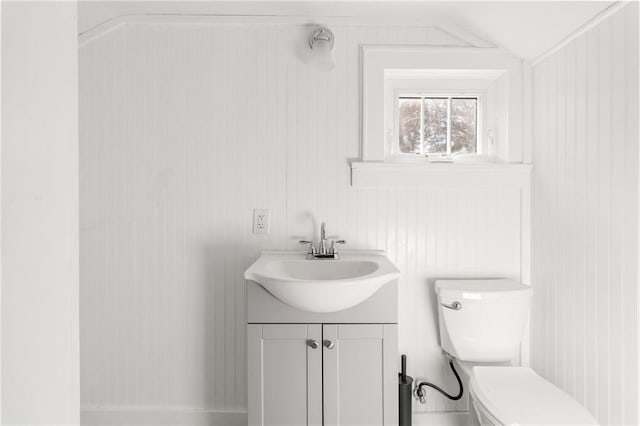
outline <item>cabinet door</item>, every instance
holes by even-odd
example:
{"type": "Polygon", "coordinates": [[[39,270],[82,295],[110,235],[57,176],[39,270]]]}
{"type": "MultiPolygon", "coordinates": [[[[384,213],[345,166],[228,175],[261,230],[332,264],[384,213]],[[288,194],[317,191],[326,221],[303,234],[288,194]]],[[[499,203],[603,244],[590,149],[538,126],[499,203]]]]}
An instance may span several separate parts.
{"type": "Polygon", "coordinates": [[[253,426],[299,426],[303,425],[322,426],[322,355],[321,324],[248,324],[248,425],[253,426]],[[317,343],[317,348],[313,348],[314,339],[317,343]]]}
{"type": "Polygon", "coordinates": [[[355,426],[398,425],[397,333],[397,326],[388,324],[338,325],[324,324],[323,330],[324,426],[355,426]]]}

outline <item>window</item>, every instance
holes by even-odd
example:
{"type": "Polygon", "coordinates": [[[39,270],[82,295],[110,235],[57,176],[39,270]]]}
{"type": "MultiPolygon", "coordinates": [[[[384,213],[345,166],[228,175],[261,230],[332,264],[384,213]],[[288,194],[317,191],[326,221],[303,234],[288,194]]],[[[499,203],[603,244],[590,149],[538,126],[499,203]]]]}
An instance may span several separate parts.
{"type": "MultiPolygon", "coordinates": [[[[499,49],[489,48],[450,48],[426,46],[400,46],[362,45],[362,137],[361,160],[391,163],[428,163],[432,160],[424,157],[430,153],[438,155],[451,154],[452,162],[492,161],[510,163],[522,161],[527,122],[522,100],[527,93],[523,82],[528,76],[521,59],[499,49]],[[400,97],[404,108],[414,113],[403,124],[404,128],[400,130],[400,97]],[[440,123],[428,125],[430,112],[440,115],[440,123]],[[427,102],[427,127],[422,110],[427,102]],[[457,156],[460,151],[470,155],[457,156]],[[401,145],[400,132],[404,133],[401,145]]],[[[406,166],[406,170],[412,170],[414,166],[406,166]]]]}
{"type": "Polygon", "coordinates": [[[411,95],[399,95],[398,100],[398,109],[397,118],[398,152],[402,154],[433,155],[448,155],[462,153],[478,153],[478,129],[479,97],[474,97],[411,95]]]}
{"type": "Polygon", "coordinates": [[[402,45],[361,45],[362,99],[361,161],[351,161],[352,186],[365,187],[393,187],[454,188],[475,186],[483,187],[506,184],[528,185],[530,168],[507,164],[523,162],[523,150],[528,121],[522,98],[529,95],[524,84],[530,77],[530,70],[520,59],[505,51],[489,46],[479,48],[402,45]],[[463,152],[469,155],[455,155],[463,152]],[[513,176],[505,173],[513,171],[513,176]]]}

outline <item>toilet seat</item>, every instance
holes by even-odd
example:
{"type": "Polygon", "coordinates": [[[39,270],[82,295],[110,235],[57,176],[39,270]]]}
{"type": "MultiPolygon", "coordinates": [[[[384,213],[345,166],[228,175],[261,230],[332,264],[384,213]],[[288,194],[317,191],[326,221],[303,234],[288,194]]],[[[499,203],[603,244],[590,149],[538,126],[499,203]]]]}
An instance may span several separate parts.
{"type": "Polygon", "coordinates": [[[472,397],[478,405],[477,409],[486,413],[501,425],[537,425],[599,425],[594,417],[576,401],[567,394],[539,376],[531,368],[521,367],[486,367],[480,366],[472,369],[469,385],[472,397]]]}

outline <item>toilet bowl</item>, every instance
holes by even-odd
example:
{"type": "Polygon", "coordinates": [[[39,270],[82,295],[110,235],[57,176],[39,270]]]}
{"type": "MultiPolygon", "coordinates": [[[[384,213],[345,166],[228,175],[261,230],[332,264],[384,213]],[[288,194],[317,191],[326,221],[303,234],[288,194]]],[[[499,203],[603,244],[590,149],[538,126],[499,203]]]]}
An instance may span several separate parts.
{"type": "Polygon", "coordinates": [[[518,355],[523,332],[528,320],[532,289],[520,283],[505,279],[485,280],[438,280],[435,285],[438,301],[438,312],[441,347],[453,360],[455,366],[460,373],[464,388],[468,391],[472,421],[477,425],[597,425],[595,418],[575,400],[528,368],[514,365],[518,355]]]}
{"type": "Polygon", "coordinates": [[[597,425],[595,418],[570,396],[542,378],[529,368],[523,367],[483,367],[473,367],[468,388],[476,415],[481,425],[583,425],[597,425]]]}

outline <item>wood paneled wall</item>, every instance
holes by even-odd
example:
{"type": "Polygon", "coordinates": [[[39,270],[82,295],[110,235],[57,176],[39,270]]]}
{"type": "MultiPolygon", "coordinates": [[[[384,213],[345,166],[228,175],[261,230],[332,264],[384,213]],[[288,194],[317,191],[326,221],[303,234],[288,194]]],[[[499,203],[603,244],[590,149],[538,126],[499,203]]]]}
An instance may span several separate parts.
{"type": "MultiPolygon", "coordinates": [[[[384,249],[401,270],[399,338],[401,351],[409,355],[410,373],[450,388],[457,386],[439,348],[433,282],[438,277],[521,277],[522,193],[514,188],[427,190],[416,188],[379,189],[350,187],[349,160],[360,158],[359,92],[360,88],[359,47],[360,43],[466,45],[464,41],[436,28],[411,26],[331,25],[336,37],[335,70],[326,73],[304,64],[296,54],[310,28],[296,24],[241,24],[231,23],[129,23],[84,44],[80,52],[81,102],[81,290],[82,401],[84,409],[176,409],[242,413],[246,409],[245,290],[242,272],[265,249],[298,249],[297,239],[313,237],[324,220],[330,232],[348,240],[347,249],[384,249]],[[268,208],[271,212],[271,232],[268,236],[251,234],[252,208],[268,208]]],[[[466,400],[454,404],[433,392],[429,407],[417,406],[416,411],[453,411],[466,409],[466,400]]]]}
{"type": "Polygon", "coordinates": [[[639,309],[638,242],[639,238],[638,179],[639,152],[638,147],[638,3],[632,2],[534,67],[533,74],[534,115],[533,122],[534,182],[532,235],[534,306],[531,334],[531,361],[534,368],[583,403],[604,425],[638,424],[638,327],[639,309]]]}

